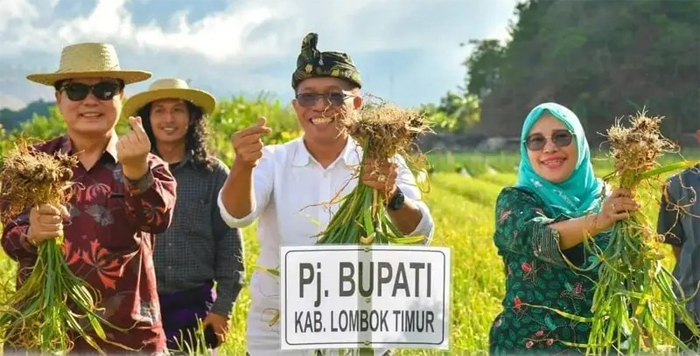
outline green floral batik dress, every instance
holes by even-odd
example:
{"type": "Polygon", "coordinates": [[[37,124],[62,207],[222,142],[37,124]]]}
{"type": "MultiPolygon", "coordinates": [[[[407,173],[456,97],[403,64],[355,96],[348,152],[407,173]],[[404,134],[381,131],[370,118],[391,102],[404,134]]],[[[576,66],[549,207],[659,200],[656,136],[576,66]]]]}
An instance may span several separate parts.
{"type": "MultiPolygon", "coordinates": [[[[545,210],[545,203],[532,192],[519,188],[505,188],[498,197],[496,209],[496,229],[494,240],[506,268],[506,294],[502,303],[504,310],[495,318],[490,331],[490,354],[577,354],[585,351],[571,344],[586,344],[589,333],[590,325],[565,318],[552,311],[533,306],[545,306],[580,316],[590,316],[594,284],[598,269],[587,272],[576,271],[566,264],[565,258],[574,265],[585,270],[596,260],[581,244],[562,252],[559,247],[559,236],[557,231],[548,227],[550,223],[567,219],[564,217],[553,217],[552,213],[545,210]]],[[[593,241],[602,248],[607,242],[607,235],[598,235],[593,241]]]]}

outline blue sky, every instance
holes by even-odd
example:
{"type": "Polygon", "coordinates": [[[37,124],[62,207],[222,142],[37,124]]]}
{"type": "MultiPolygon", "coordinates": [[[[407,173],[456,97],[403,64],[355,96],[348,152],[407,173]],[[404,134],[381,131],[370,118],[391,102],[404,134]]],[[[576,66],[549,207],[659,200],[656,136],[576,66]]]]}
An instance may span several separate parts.
{"type": "MultiPolygon", "coordinates": [[[[284,101],[291,100],[290,78],[303,36],[310,31],[319,33],[319,50],[338,50],[350,53],[362,73],[365,91],[405,106],[413,106],[436,101],[448,90],[453,90],[464,82],[465,68],[461,64],[472,48],[459,46],[471,39],[495,38],[506,40],[517,0],[354,0],[350,1],[274,0],[0,0],[0,107],[20,108],[28,102],[41,98],[51,100],[54,94],[50,88],[28,82],[25,78],[28,73],[57,70],[61,47],[77,42],[98,41],[111,43],[116,47],[122,67],[149,70],[154,78],[175,77],[190,79],[192,85],[209,91],[219,98],[240,94],[255,95],[264,91],[284,101]]],[[[128,87],[127,94],[145,90],[150,81],[128,87]]]]}

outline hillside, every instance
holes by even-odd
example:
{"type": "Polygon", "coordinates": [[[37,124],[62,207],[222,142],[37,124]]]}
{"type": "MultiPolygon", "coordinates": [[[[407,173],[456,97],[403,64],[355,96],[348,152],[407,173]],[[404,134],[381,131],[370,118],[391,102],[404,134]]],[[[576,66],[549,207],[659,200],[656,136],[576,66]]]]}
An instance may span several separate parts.
{"type": "Polygon", "coordinates": [[[511,30],[512,40],[504,46],[494,41],[478,41],[477,49],[468,60],[467,94],[478,96],[480,100],[481,120],[472,132],[492,136],[518,136],[522,121],[531,107],[545,101],[556,101],[569,107],[579,115],[590,138],[594,140],[619,117],[630,115],[646,107],[651,114],[665,116],[664,131],[669,137],[679,138],[700,128],[700,1],[689,0],[581,1],[551,0],[529,0],[517,6],[518,20],[511,30]]]}

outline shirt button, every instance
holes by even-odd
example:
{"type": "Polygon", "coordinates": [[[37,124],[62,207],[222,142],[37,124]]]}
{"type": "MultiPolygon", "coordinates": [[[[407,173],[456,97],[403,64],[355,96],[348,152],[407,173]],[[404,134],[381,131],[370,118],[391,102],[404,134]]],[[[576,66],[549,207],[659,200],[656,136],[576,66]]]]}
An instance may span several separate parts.
{"type": "Polygon", "coordinates": [[[172,266],[168,266],[168,270],[171,270],[172,268],[172,266]]]}
{"type": "Polygon", "coordinates": [[[168,243],[168,247],[172,247],[172,243],[168,243]]]}

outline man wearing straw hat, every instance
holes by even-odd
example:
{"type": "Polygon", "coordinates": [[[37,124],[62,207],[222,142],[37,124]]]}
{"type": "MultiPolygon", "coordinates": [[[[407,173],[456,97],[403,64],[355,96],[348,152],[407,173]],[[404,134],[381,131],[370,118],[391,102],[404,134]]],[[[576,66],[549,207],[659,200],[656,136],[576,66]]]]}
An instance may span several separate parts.
{"type": "Polygon", "coordinates": [[[199,319],[203,319],[208,346],[212,348],[225,341],[232,308],[244,282],[243,249],[238,229],[229,228],[222,219],[216,202],[218,193],[227,177],[229,170],[225,164],[211,155],[207,148],[207,118],[214,110],[216,103],[215,98],[205,91],[191,88],[182,79],[169,78],[156,81],[144,92],[135,95],[127,100],[124,109],[124,115],[137,115],[142,118],[146,132],[153,145],[152,151],[168,163],[177,183],[177,202],[171,227],[157,238],[158,242],[154,256],[162,318],[169,349],[182,350],[185,343],[196,350],[196,339],[189,337],[196,332],[199,319]]]}
{"type": "MultiPolygon", "coordinates": [[[[151,144],[139,118],[129,117],[130,132],[119,139],[115,132],[115,126],[120,115],[125,85],[149,79],[150,72],[121,69],[114,46],[102,43],[80,43],[63,48],[58,72],[28,75],[28,80],[54,87],[57,106],[67,125],[67,134],[36,146],[37,150],[51,154],[59,152],[76,155],[80,162],[73,172],[74,192],[68,206],[41,205],[33,208],[24,215],[13,218],[3,232],[2,245],[6,253],[20,264],[19,281],[25,280],[37,257],[37,247],[63,233],[67,265],[76,275],[86,281],[100,293],[103,315],[111,324],[129,331],[123,332],[105,326],[106,342],[89,331],[102,349],[111,353],[134,351],[150,354],[159,354],[165,351],[165,338],[161,322],[153,259],[154,234],[162,233],[169,227],[176,198],[176,183],[165,162],[150,153],[151,144]]],[[[73,351],[78,352],[94,352],[84,339],[76,339],[73,351]]]]}
{"type": "MultiPolygon", "coordinates": [[[[314,32],[304,38],[296,69],[292,76],[292,85],[297,98],[292,102],[305,137],[281,145],[264,147],[260,137],[270,132],[263,117],[258,124],[234,134],[233,141],[236,158],[219,198],[222,215],[230,227],[245,227],[260,217],[258,235],[261,249],[257,265],[271,270],[280,266],[279,247],[286,245],[313,245],[317,240],[309,238],[319,234],[329,223],[331,216],[318,202],[332,201],[339,193],[347,194],[356,186],[358,180],[352,178],[356,167],[360,162],[357,144],[342,127],[342,118],[348,117],[363,104],[360,94],[361,82],[359,72],[347,54],[336,52],[321,52],[316,48],[318,37],[314,32]],[[310,222],[309,215],[320,223],[310,222]]],[[[428,207],[423,203],[413,175],[403,162],[396,164],[387,162],[382,166],[380,175],[361,177],[363,183],[390,197],[387,211],[390,217],[403,234],[411,236],[426,236],[425,243],[429,243],[434,227],[428,207]]],[[[275,322],[280,306],[279,280],[271,274],[255,270],[251,282],[252,303],[248,316],[247,345],[250,356],[286,354],[284,355],[313,355],[313,352],[280,352],[279,322],[275,322]]],[[[374,349],[374,355],[388,355],[388,351],[374,349]]],[[[337,203],[332,209],[337,210],[337,203]]]]}

